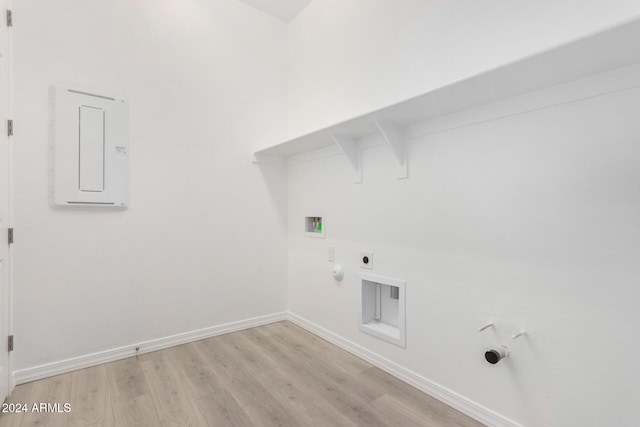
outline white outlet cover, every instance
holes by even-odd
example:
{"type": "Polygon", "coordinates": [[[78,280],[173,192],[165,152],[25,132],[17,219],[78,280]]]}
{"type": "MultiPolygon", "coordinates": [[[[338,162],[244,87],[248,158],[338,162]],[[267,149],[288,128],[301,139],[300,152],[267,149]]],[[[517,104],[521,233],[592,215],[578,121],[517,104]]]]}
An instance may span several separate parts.
{"type": "Polygon", "coordinates": [[[373,252],[367,251],[362,251],[360,255],[360,267],[365,269],[369,269],[372,270],[373,268],[373,252]],[[367,262],[365,262],[365,257],[367,260],[367,262]]]}

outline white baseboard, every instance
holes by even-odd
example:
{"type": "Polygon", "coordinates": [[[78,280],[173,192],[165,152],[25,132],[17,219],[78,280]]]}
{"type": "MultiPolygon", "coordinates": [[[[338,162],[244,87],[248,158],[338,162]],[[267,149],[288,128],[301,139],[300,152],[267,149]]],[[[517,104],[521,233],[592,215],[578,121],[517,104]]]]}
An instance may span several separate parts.
{"type": "Polygon", "coordinates": [[[523,427],[522,425],[506,418],[499,414],[446,388],[365,348],[311,322],[289,311],[286,318],[293,323],[359,357],[399,379],[411,385],[476,420],[490,427],[523,427]]]}
{"type": "Polygon", "coordinates": [[[156,339],[108,350],[20,370],[13,372],[14,384],[18,385],[44,378],[106,363],[141,354],[147,353],[215,336],[281,321],[287,319],[287,313],[281,312],[201,329],[156,339]],[[135,348],[139,347],[138,353],[135,348]]]}

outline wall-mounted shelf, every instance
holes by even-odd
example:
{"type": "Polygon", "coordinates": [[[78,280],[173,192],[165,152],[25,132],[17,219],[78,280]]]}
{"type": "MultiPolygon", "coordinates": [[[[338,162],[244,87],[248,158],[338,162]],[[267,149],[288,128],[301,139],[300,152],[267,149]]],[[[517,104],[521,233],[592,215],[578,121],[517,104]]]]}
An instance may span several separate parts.
{"type": "Polygon", "coordinates": [[[273,145],[258,150],[253,153],[253,162],[260,164],[285,164],[288,158],[327,147],[337,146],[348,160],[354,171],[355,182],[362,182],[360,151],[358,140],[377,134],[383,137],[398,166],[398,179],[407,178],[407,156],[405,140],[406,131],[409,125],[428,121],[442,116],[519,96],[524,94],[640,63],[640,43],[634,42],[640,39],[640,19],[597,34],[436,89],[421,95],[349,120],[273,145]]]}

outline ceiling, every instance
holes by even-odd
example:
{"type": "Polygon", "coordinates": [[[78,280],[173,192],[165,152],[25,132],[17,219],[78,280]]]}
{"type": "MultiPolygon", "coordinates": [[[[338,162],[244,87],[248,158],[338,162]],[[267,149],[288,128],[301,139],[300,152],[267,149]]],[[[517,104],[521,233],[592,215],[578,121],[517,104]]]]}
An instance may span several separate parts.
{"type": "Polygon", "coordinates": [[[312,0],[239,0],[242,2],[286,22],[291,22],[312,0]]]}

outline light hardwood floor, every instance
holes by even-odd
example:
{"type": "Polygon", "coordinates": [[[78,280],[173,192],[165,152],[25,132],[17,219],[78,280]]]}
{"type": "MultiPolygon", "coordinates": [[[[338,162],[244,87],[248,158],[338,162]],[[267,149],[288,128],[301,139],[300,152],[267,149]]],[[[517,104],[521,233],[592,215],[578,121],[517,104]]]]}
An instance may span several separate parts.
{"type": "Polygon", "coordinates": [[[0,426],[280,426],[392,426],[405,427],[416,426],[477,427],[481,424],[335,346],[289,322],[280,322],[142,355],[18,386],[8,402],[33,404],[44,402],[72,405],[69,413],[5,413],[0,415],[0,426]]]}

